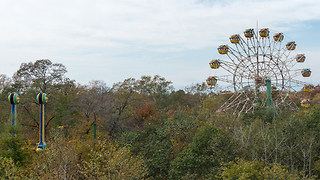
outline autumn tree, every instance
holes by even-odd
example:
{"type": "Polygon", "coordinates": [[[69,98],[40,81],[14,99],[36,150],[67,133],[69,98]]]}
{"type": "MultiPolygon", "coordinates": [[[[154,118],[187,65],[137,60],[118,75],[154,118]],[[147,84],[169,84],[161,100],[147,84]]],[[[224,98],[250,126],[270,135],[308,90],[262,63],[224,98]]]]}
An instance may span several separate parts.
{"type": "MultiPolygon", "coordinates": [[[[113,103],[112,94],[110,88],[106,86],[106,85],[103,81],[99,81],[95,80],[96,81],[90,81],[88,85],[78,86],[77,90],[78,92],[75,101],[70,103],[78,109],[78,114],[80,115],[76,126],[79,132],[81,130],[80,134],[89,134],[89,132],[92,132],[93,126],[94,124],[98,124],[98,127],[102,128],[106,126],[113,117],[112,110],[112,101],[113,103]]],[[[106,133],[110,129],[104,129],[106,133]]]]}
{"type": "Polygon", "coordinates": [[[66,71],[67,72],[66,68],[63,64],[57,63],[53,63],[48,59],[40,59],[42,60],[38,60],[34,63],[32,62],[26,63],[22,63],[19,69],[14,76],[14,85],[17,90],[16,92],[20,93],[29,88],[34,88],[39,91],[42,92],[46,93],[50,92],[52,86],[60,83],[64,81],[65,75],[66,71]]]}
{"type": "MultiPolygon", "coordinates": [[[[270,179],[276,179],[281,180],[294,179],[298,180],[299,179],[306,179],[304,178],[300,178],[298,174],[294,172],[290,173],[287,168],[287,167],[277,163],[268,164],[263,161],[259,161],[255,159],[251,161],[246,161],[242,159],[237,159],[236,162],[223,163],[223,166],[220,171],[218,177],[222,179],[255,179],[259,180],[270,179]]],[[[309,179],[313,179],[315,178],[311,178],[309,179]]]]}
{"type": "Polygon", "coordinates": [[[170,101],[168,101],[168,98],[173,89],[171,82],[157,75],[153,77],[149,76],[143,76],[139,79],[131,78],[126,79],[122,82],[115,83],[111,89],[113,96],[111,97],[115,100],[112,103],[113,111],[113,115],[109,126],[110,130],[109,132],[112,134],[120,133],[129,128],[134,127],[137,125],[141,125],[143,120],[140,115],[145,114],[142,116],[146,117],[153,113],[154,109],[163,109],[169,106],[170,101]]]}
{"type": "Polygon", "coordinates": [[[98,141],[96,149],[91,149],[88,154],[89,158],[88,160],[83,160],[82,159],[80,173],[88,179],[113,179],[118,180],[127,179],[144,179],[147,173],[147,168],[145,164],[143,159],[139,156],[134,156],[130,153],[130,149],[125,147],[119,147],[109,142],[102,141],[98,141]]]}
{"type": "Polygon", "coordinates": [[[155,102],[157,106],[162,107],[163,107],[167,106],[166,102],[169,95],[173,90],[172,82],[171,81],[167,81],[165,78],[158,76],[160,75],[155,75],[154,77],[148,76],[142,76],[137,82],[137,84],[135,88],[138,93],[144,94],[149,96],[155,102]]]}

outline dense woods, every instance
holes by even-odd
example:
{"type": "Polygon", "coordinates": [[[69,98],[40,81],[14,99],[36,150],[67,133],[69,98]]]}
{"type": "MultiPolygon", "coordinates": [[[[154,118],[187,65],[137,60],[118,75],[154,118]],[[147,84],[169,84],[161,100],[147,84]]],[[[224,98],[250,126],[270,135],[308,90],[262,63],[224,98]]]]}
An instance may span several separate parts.
{"type": "Polygon", "coordinates": [[[219,107],[229,98],[230,94],[217,94],[215,90],[205,84],[188,85],[184,90],[175,90],[171,82],[160,76],[143,76],[138,79],[128,78],[109,87],[102,81],[94,80],[87,85],[78,84],[75,80],[66,77],[67,69],[63,64],[54,63],[46,58],[35,62],[23,63],[12,77],[0,75],[0,115],[1,119],[0,148],[0,178],[5,179],[316,179],[320,178],[320,89],[318,85],[310,95],[312,106],[295,111],[262,108],[236,118],[227,112],[216,112],[219,107]],[[40,91],[48,95],[45,126],[47,148],[38,154],[35,150],[39,141],[39,123],[40,112],[36,97],[40,91]],[[10,120],[10,106],[6,97],[13,92],[19,93],[21,101],[17,106],[18,121],[16,126],[12,127],[10,120]],[[96,140],[93,133],[95,124],[97,128],[96,140]]]}

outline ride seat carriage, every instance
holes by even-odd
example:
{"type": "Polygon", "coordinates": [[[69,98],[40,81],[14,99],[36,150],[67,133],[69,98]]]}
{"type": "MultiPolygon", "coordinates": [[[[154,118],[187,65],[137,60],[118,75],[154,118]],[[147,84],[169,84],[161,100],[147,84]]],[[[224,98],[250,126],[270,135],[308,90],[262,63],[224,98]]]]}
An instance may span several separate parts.
{"type": "Polygon", "coordinates": [[[246,38],[250,38],[253,37],[254,34],[254,30],[252,29],[247,29],[244,31],[244,35],[246,38]]]}
{"type": "Polygon", "coordinates": [[[298,63],[300,63],[304,62],[306,58],[304,54],[297,54],[297,56],[295,58],[298,63]]]}
{"type": "Polygon", "coordinates": [[[276,33],[273,37],[275,42],[276,41],[280,41],[281,42],[284,38],[284,37],[283,33],[276,33]]]}
{"type": "Polygon", "coordinates": [[[212,69],[218,69],[220,66],[220,62],[216,59],[212,59],[214,60],[211,60],[209,64],[212,69]]]}
{"type": "Polygon", "coordinates": [[[217,79],[215,78],[216,77],[210,76],[206,79],[206,83],[209,85],[215,85],[217,83],[217,79]]]}
{"type": "Polygon", "coordinates": [[[314,86],[310,84],[305,84],[303,88],[304,92],[312,92],[314,90],[314,86]]]}
{"type": "Polygon", "coordinates": [[[301,103],[301,107],[306,107],[306,108],[310,107],[311,104],[310,104],[309,100],[305,99],[300,102],[301,103]]]}
{"type": "Polygon", "coordinates": [[[268,37],[270,32],[268,28],[264,28],[260,30],[259,33],[260,37],[268,37]]]}
{"type": "Polygon", "coordinates": [[[229,38],[231,43],[236,44],[237,42],[238,44],[240,40],[240,36],[237,34],[232,35],[230,38],[229,38]]]}
{"type": "Polygon", "coordinates": [[[303,77],[310,77],[311,74],[311,70],[309,69],[303,69],[301,72],[303,77]]]}
{"type": "Polygon", "coordinates": [[[286,45],[287,50],[295,50],[296,46],[295,42],[293,40],[292,42],[288,42],[286,45]]]}
{"type": "Polygon", "coordinates": [[[222,54],[227,54],[229,49],[226,45],[221,45],[217,48],[219,53],[222,54]]]}

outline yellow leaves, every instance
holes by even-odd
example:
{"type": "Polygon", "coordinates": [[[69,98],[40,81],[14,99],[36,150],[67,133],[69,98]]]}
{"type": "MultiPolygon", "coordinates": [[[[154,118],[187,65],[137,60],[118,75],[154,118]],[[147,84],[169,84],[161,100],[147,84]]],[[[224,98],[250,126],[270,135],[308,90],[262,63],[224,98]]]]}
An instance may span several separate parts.
{"type": "Polygon", "coordinates": [[[20,174],[19,169],[15,164],[13,160],[14,159],[8,158],[0,157],[0,175],[2,178],[9,179],[18,179],[20,174]]]}
{"type": "Polygon", "coordinates": [[[223,179],[259,179],[257,180],[272,179],[285,180],[289,179],[291,180],[296,179],[300,179],[298,175],[293,173],[288,173],[290,172],[286,169],[287,167],[277,163],[270,164],[270,165],[266,164],[263,160],[259,161],[256,159],[249,161],[244,160],[240,158],[236,158],[236,162],[230,162],[225,164],[224,163],[222,168],[221,169],[219,177],[223,179]]]}
{"type": "Polygon", "coordinates": [[[147,173],[147,169],[142,158],[138,156],[136,157],[131,155],[129,149],[125,147],[117,147],[109,143],[104,143],[106,142],[99,141],[97,145],[99,150],[94,151],[90,151],[89,155],[90,159],[82,162],[81,171],[79,172],[85,176],[85,177],[90,179],[94,178],[103,179],[143,179],[147,173]]]}

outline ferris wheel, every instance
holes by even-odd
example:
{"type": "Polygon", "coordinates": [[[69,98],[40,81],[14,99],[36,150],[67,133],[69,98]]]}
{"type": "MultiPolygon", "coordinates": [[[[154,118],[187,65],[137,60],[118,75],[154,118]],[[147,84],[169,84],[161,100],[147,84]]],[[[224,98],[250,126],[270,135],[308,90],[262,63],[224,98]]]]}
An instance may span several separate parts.
{"type": "MultiPolygon", "coordinates": [[[[233,108],[235,114],[239,115],[243,112],[247,112],[261,106],[265,106],[273,108],[279,108],[286,107],[292,109],[298,109],[291,96],[296,87],[304,87],[304,92],[311,92],[314,88],[312,84],[307,84],[301,80],[297,80],[298,76],[310,77],[311,73],[311,69],[296,69],[295,66],[299,63],[304,63],[306,59],[306,55],[295,53],[296,45],[294,41],[283,43],[284,37],[283,33],[275,33],[271,38],[269,28],[264,28],[255,33],[254,29],[248,29],[244,31],[244,38],[238,34],[234,34],[229,39],[232,45],[222,45],[217,48],[219,52],[225,59],[213,59],[209,64],[212,69],[222,68],[228,73],[227,75],[213,76],[209,76],[206,81],[208,85],[215,85],[220,81],[230,83],[227,87],[228,91],[222,91],[229,93],[233,92],[230,98],[222,105],[218,111],[226,111],[233,108]]],[[[310,103],[306,98],[302,105],[309,107],[310,103]]]]}

